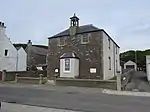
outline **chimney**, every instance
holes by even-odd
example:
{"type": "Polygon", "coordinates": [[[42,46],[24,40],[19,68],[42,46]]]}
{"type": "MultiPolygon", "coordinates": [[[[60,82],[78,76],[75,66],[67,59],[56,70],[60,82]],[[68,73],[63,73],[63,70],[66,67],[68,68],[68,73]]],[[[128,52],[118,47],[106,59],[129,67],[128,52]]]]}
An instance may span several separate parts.
{"type": "Polygon", "coordinates": [[[31,56],[32,48],[32,44],[31,40],[28,40],[27,47],[27,65],[29,72],[31,70],[32,64],[32,54],[31,56]]]}
{"type": "Polygon", "coordinates": [[[3,28],[6,28],[5,24],[2,22],[0,22],[0,26],[3,28]]]}
{"type": "Polygon", "coordinates": [[[28,44],[32,44],[31,40],[28,40],[28,44]]]}

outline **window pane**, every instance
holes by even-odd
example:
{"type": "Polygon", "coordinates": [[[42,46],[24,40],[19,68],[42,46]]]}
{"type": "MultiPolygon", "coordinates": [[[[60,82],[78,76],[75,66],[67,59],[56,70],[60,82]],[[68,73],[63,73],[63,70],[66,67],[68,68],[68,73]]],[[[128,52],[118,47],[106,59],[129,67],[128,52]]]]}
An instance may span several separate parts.
{"type": "Polygon", "coordinates": [[[59,45],[63,46],[64,45],[66,44],[66,39],[64,38],[59,38],[59,45]]]}
{"type": "Polygon", "coordinates": [[[65,71],[70,71],[70,59],[65,59],[65,71]]]}
{"type": "Polygon", "coordinates": [[[7,56],[8,54],[8,50],[6,48],[5,51],[4,55],[7,56]]]}
{"type": "Polygon", "coordinates": [[[111,57],[109,57],[109,70],[111,70],[111,57]]]}
{"type": "Polygon", "coordinates": [[[83,37],[83,42],[88,42],[88,37],[83,36],[85,37],[83,37]]]}
{"type": "Polygon", "coordinates": [[[84,44],[89,43],[89,37],[90,35],[88,34],[84,34],[81,38],[81,43],[84,44]]]}
{"type": "Polygon", "coordinates": [[[118,63],[116,59],[116,71],[118,71],[118,63]]]}
{"type": "Polygon", "coordinates": [[[109,44],[108,42],[109,46],[109,50],[110,48],[110,39],[108,39],[109,44]]]}

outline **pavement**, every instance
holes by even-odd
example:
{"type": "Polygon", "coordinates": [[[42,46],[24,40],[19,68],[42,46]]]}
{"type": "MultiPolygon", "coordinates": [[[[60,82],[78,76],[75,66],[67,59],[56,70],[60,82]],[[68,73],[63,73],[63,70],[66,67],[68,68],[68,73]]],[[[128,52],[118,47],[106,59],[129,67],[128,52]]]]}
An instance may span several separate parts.
{"type": "Polygon", "coordinates": [[[59,109],[49,108],[43,107],[31,106],[27,105],[15,104],[10,103],[2,102],[2,109],[1,107],[0,112],[78,112],[80,111],[75,111],[69,110],[59,109]]]}
{"type": "Polygon", "coordinates": [[[148,92],[144,92],[134,91],[136,92],[130,91],[118,91],[105,89],[101,92],[105,94],[115,95],[119,95],[123,96],[121,95],[128,96],[132,96],[145,97],[149,97],[150,99],[150,93],[148,92]]]}
{"type": "Polygon", "coordinates": [[[6,85],[0,84],[0,101],[11,103],[15,103],[20,104],[32,106],[44,107],[48,108],[77,111],[88,112],[108,112],[113,111],[120,112],[150,112],[150,98],[148,97],[127,96],[123,95],[109,94],[103,94],[103,90],[102,90],[98,88],[90,88],[70,87],[57,87],[46,85],[42,86],[36,85],[15,85],[17,84],[11,85],[6,85]]]}

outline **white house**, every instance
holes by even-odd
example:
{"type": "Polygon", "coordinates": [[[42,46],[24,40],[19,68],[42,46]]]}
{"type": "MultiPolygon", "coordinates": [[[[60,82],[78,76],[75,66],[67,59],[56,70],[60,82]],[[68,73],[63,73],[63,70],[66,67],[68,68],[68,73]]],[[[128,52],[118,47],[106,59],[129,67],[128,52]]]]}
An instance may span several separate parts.
{"type": "Polygon", "coordinates": [[[6,32],[6,25],[5,27],[4,23],[0,22],[0,71],[4,70],[11,71],[25,71],[26,69],[26,54],[23,48],[22,48],[18,50],[15,48],[9,38],[7,37],[6,32]]]}
{"type": "Polygon", "coordinates": [[[21,46],[20,48],[16,48],[18,52],[16,53],[18,54],[17,57],[17,63],[16,61],[17,65],[16,64],[17,68],[16,66],[17,70],[15,71],[26,71],[27,63],[27,54],[23,48],[21,46]]]}
{"type": "Polygon", "coordinates": [[[134,62],[130,60],[124,64],[124,69],[133,69],[137,70],[137,64],[134,62]]]}
{"type": "Polygon", "coordinates": [[[146,58],[146,66],[147,78],[150,83],[150,55],[147,55],[146,58]]]}
{"type": "Polygon", "coordinates": [[[111,78],[117,75],[117,71],[120,71],[121,73],[120,62],[120,58],[119,56],[120,52],[120,48],[112,38],[104,32],[103,33],[103,60],[104,64],[103,62],[104,66],[103,64],[104,68],[104,80],[110,79],[111,78]]]}

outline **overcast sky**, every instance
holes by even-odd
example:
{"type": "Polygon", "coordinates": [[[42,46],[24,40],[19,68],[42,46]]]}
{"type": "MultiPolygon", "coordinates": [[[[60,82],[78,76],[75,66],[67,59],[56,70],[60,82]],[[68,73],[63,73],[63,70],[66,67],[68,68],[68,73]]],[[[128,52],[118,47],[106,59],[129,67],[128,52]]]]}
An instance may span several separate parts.
{"type": "Polygon", "coordinates": [[[145,49],[150,48],[150,0],[0,0],[0,20],[6,24],[7,28],[7,34],[12,41],[16,43],[26,43],[30,38],[34,44],[43,44],[47,45],[48,40],[47,37],[51,36],[69,27],[69,17],[73,16],[74,11],[80,19],[80,25],[88,24],[92,24],[99,28],[105,29],[121,48],[121,51],[125,51],[131,49],[145,49]]]}

